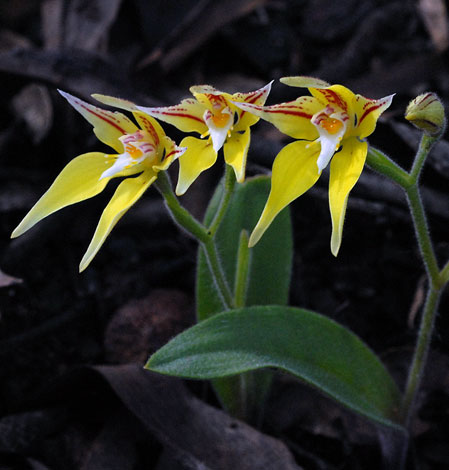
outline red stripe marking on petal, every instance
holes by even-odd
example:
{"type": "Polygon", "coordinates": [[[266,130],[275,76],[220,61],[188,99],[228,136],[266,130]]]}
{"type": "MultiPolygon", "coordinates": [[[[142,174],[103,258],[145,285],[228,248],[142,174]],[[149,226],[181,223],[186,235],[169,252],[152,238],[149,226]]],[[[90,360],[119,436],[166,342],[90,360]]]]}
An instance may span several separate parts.
{"type": "Polygon", "coordinates": [[[106,122],[117,129],[118,130],[123,134],[126,134],[125,130],[120,127],[119,125],[112,121],[116,120],[110,116],[107,118],[99,112],[95,112],[91,109],[82,103],[78,102],[77,104],[90,113],[106,122]]]}
{"type": "Polygon", "coordinates": [[[274,113],[292,115],[296,116],[303,117],[310,120],[313,116],[309,114],[304,112],[298,111],[294,111],[287,109],[266,109],[265,112],[270,113],[274,113]]]}
{"type": "Polygon", "coordinates": [[[347,103],[334,91],[330,89],[326,88],[324,89],[318,89],[318,90],[324,97],[328,102],[336,104],[340,109],[347,111],[347,103]]]}
{"type": "Polygon", "coordinates": [[[159,138],[157,133],[150,121],[143,116],[141,115],[139,116],[145,127],[145,128],[147,131],[152,137],[157,147],[159,144],[159,138]]]}
{"type": "Polygon", "coordinates": [[[199,118],[198,117],[193,115],[180,113],[163,111],[152,111],[152,114],[157,114],[170,116],[179,117],[184,117],[189,118],[195,120],[204,124],[204,123],[203,119],[199,118]]]}
{"type": "Polygon", "coordinates": [[[377,103],[377,104],[367,108],[368,109],[365,109],[360,119],[359,124],[362,122],[367,115],[379,108],[385,104],[384,102],[380,102],[382,103],[377,103]]]}

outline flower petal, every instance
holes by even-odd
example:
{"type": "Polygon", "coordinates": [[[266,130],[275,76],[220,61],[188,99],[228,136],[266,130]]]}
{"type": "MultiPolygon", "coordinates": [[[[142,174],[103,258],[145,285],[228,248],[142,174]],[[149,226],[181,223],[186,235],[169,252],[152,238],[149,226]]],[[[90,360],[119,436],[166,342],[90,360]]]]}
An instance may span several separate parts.
{"type": "Polygon", "coordinates": [[[124,115],[118,112],[113,112],[99,108],[88,103],[65,92],[58,90],[61,95],[94,127],[94,132],[98,139],[111,147],[119,153],[123,153],[123,145],[118,139],[125,134],[131,134],[137,131],[136,125],[128,118],[124,115]]]}
{"type": "Polygon", "coordinates": [[[164,146],[165,153],[161,162],[157,164],[152,166],[153,170],[157,172],[158,171],[167,170],[171,163],[177,159],[184,154],[187,149],[186,147],[180,147],[176,145],[174,141],[167,136],[165,136],[162,142],[164,146]]]}
{"type": "Polygon", "coordinates": [[[35,225],[39,221],[58,210],[69,205],[88,199],[100,193],[107,184],[110,178],[106,178],[100,179],[102,174],[114,161],[111,157],[102,153],[87,153],[77,157],[67,164],[48,190],[39,200],[25,217],[12,234],[13,238],[17,237],[25,232],[35,225]]]}
{"type": "Polygon", "coordinates": [[[283,133],[297,139],[313,140],[319,137],[318,133],[315,127],[311,122],[311,118],[319,111],[323,109],[323,105],[316,98],[309,96],[303,96],[294,101],[270,106],[261,106],[248,103],[232,102],[239,108],[255,115],[273,124],[283,133]]]}
{"type": "Polygon", "coordinates": [[[240,183],[244,182],[247,156],[250,143],[250,128],[248,127],[244,133],[241,133],[233,131],[230,138],[229,137],[224,145],[224,156],[226,163],[233,167],[236,176],[236,180],[240,183]]]}
{"type": "Polygon", "coordinates": [[[271,191],[264,209],[258,222],[250,237],[249,246],[254,246],[262,236],[278,213],[291,202],[307,191],[310,187],[314,185],[320,175],[316,164],[317,158],[320,152],[320,146],[316,144],[303,141],[298,141],[285,146],[279,153],[274,162],[272,172],[271,191]]]}
{"type": "Polygon", "coordinates": [[[137,111],[137,106],[131,101],[124,99],[107,95],[97,94],[90,95],[96,100],[106,105],[117,108],[126,110],[132,112],[137,111]]]}
{"type": "Polygon", "coordinates": [[[121,182],[110,201],[103,212],[91,242],[79,266],[79,272],[85,270],[101,247],[110,232],[120,219],[156,179],[157,175],[153,171],[149,170],[134,178],[128,178],[121,182]]]}
{"type": "MultiPolygon", "coordinates": [[[[231,100],[234,102],[244,102],[252,104],[257,105],[263,106],[270,92],[273,81],[272,81],[265,86],[257,90],[251,92],[245,93],[236,93],[231,96],[231,100]]],[[[248,113],[242,110],[238,110],[238,120],[234,128],[235,131],[244,131],[250,126],[256,123],[260,119],[253,114],[248,113]]]]}
{"type": "Polygon", "coordinates": [[[354,113],[352,106],[356,98],[355,94],[347,88],[341,85],[333,85],[326,88],[309,88],[310,93],[314,96],[321,102],[326,105],[330,104],[336,106],[349,115],[354,113]]]}
{"type": "Polygon", "coordinates": [[[139,110],[136,104],[128,100],[100,94],[92,94],[92,97],[106,105],[114,107],[132,112],[142,130],[146,131],[153,137],[155,145],[158,146],[160,141],[162,141],[165,133],[159,123],[151,116],[139,110]]]}
{"type": "Polygon", "coordinates": [[[315,125],[320,136],[315,142],[320,142],[321,147],[321,151],[317,161],[318,170],[321,172],[328,164],[332,157],[339,147],[343,137],[346,132],[347,124],[347,117],[346,113],[342,119],[341,113],[333,114],[328,116],[326,112],[320,112],[312,117],[312,123],[315,125]],[[332,121],[331,125],[335,129],[329,128],[325,123],[330,121],[332,121]]]}
{"type": "Polygon", "coordinates": [[[288,77],[284,77],[280,78],[281,83],[294,87],[313,88],[326,88],[331,85],[323,80],[317,78],[306,76],[290,76],[288,77]]]}
{"type": "Polygon", "coordinates": [[[360,95],[356,95],[354,105],[357,118],[357,126],[355,131],[360,138],[365,138],[374,132],[378,118],[391,104],[394,94],[393,94],[377,100],[366,98],[360,95]]]}
{"type": "Polygon", "coordinates": [[[329,194],[329,200],[332,222],[331,250],[334,256],[337,256],[341,244],[343,227],[348,197],[349,193],[359,178],[364,166],[366,158],[368,145],[366,142],[361,142],[356,138],[350,138],[345,140],[341,151],[335,154],[332,159],[330,167],[329,194]]]}
{"type": "Polygon", "coordinates": [[[205,133],[208,129],[203,119],[203,115],[206,109],[205,106],[194,99],[185,99],[180,104],[167,107],[147,107],[137,106],[138,109],[155,118],[173,125],[183,132],[197,132],[201,134],[205,133]]]}
{"type": "Polygon", "coordinates": [[[214,150],[210,139],[203,140],[193,137],[186,137],[181,141],[180,146],[183,147],[187,147],[187,149],[179,159],[180,166],[176,193],[178,196],[184,194],[190,186],[203,171],[211,167],[215,162],[217,158],[217,154],[214,150]]]}
{"type": "Polygon", "coordinates": [[[206,122],[209,132],[210,137],[212,141],[215,152],[218,152],[222,147],[228,136],[228,134],[233,125],[234,119],[234,113],[227,107],[220,111],[217,120],[217,115],[212,112],[208,109],[204,114],[204,121],[206,122]]]}

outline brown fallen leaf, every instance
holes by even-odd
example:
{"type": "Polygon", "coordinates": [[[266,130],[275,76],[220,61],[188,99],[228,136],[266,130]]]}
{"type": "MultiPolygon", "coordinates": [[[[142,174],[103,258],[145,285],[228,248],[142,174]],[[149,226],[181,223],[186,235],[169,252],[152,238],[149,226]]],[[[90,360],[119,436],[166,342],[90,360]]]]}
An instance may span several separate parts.
{"type": "Polygon", "coordinates": [[[69,47],[74,47],[88,51],[97,51],[103,40],[108,36],[109,30],[114,22],[121,6],[122,0],[91,0],[87,2],[84,0],[73,0],[67,4],[68,9],[65,24],[64,46],[69,47]]]}
{"type": "Polygon", "coordinates": [[[12,100],[12,106],[15,112],[20,118],[24,120],[31,134],[33,143],[38,144],[46,137],[52,126],[53,122],[53,108],[52,103],[48,89],[42,85],[30,84],[22,89],[12,100]]]}
{"type": "Polygon", "coordinates": [[[140,365],[131,364],[119,366],[99,366],[74,370],[43,391],[39,403],[70,402],[81,402],[86,410],[92,406],[96,409],[107,402],[108,389],[113,391],[127,411],[138,420],[143,427],[139,432],[140,440],[144,437],[143,430],[149,433],[173,455],[178,463],[175,468],[181,470],[265,470],[269,469],[284,470],[300,470],[284,443],[259,431],[194,397],[179,379],[167,377],[144,370],[140,365]],[[104,389],[104,384],[108,384],[108,388],[104,389]]]}
{"type": "Polygon", "coordinates": [[[155,289],[145,299],[133,300],[122,307],[113,315],[106,329],[104,342],[107,362],[122,364],[131,363],[144,363],[148,358],[149,354],[157,350],[171,338],[193,323],[193,314],[191,302],[188,296],[181,291],[173,289],[155,289]]]}
{"type": "Polygon", "coordinates": [[[418,5],[418,9],[422,17],[425,26],[429,33],[436,50],[441,53],[447,49],[449,45],[449,25],[446,6],[444,0],[419,0],[418,5]]]}
{"type": "Polygon", "coordinates": [[[249,13],[266,2],[266,0],[229,0],[225,2],[214,0],[216,1],[203,1],[198,7],[193,9],[192,14],[188,16],[183,25],[175,30],[170,37],[170,46],[167,45],[168,40],[160,43],[156,49],[152,51],[140,62],[139,67],[142,68],[159,59],[162,69],[167,72],[177,67],[215,33],[225,25],[249,13]]]}

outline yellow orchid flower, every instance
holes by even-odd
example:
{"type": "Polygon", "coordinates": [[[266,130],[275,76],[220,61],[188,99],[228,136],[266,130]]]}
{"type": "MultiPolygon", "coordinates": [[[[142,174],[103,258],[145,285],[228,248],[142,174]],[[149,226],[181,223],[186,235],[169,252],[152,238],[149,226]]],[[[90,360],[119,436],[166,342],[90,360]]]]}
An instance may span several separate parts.
{"type": "Polygon", "coordinates": [[[303,194],[315,184],[324,168],[330,163],[329,201],[332,223],[331,252],[337,256],[341,243],[343,226],[349,193],[359,178],[365,163],[368,147],[364,139],[373,132],[380,114],[389,107],[394,94],[375,101],[358,95],[341,85],[331,85],[321,80],[309,77],[285,77],[280,80],[287,85],[308,88],[312,96],[301,96],[294,101],[270,106],[261,106],[256,104],[233,102],[236,106],[274,124],[280,131],[298,140],[284,147],[277,156],[273,164],[272,173],[271,191],[263,212],[250,238],[249,245],[254,246],[279,212],[291,202],[303,194]]]}
{"type": "MultiPolygon", "coordinates": [[[[174,160],[186,150],[179,147],[166,135],[157,121],[129,105],[140,128],[122,113],[101,109],[60,90],[61,95],[94,127],[94,132],[100,141],[113,148],[118,153],[110,154],[95,152],[83,154],[72,160],[62,171],[48,190],[39,200],[12,233],[12,238],[20,236],[42,219],[62,208],[95,196],[103,190],[111,178],[134,176],[130,178],[125,178],[118,186],[113,196],[103,212],[91,242],[80,264],[80,273],[88,266],[113,228],[120,219],[156,179],[159,171],[166,170],[174,160]]],[[[116,100],[121,103],[125,100],[116,100]]]]}
{"type": "Polygon", "coordinates": [[[259,118],[237,108],[235,103],[239,102],[260,105],[264,104],[270,91],[272,81],[264,87],[254,92],[229,94],[218,90],[208,85],[194,86],[189,89],[195,98],[185,99],[178,105],[166,107],[137,107],[142,111],[160,120],[171,124],[184,132],[198,132],[202,139],[190,136],[184,138],[180,145],[188,148],[179,160],[180,166],[176,194],[181,196],[203,171],[211,167],[217,159],[217,152],[223,147],[225,160],[234,170],[238,182],[244,182],[247,155],[250,142],[250,127],[257,122],[259,118]]]}

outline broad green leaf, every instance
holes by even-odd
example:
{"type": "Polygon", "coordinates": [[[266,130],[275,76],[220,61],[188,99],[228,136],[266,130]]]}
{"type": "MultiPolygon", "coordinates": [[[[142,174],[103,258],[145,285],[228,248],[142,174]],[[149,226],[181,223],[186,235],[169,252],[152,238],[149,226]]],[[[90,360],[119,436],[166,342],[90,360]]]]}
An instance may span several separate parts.
{"type": "MultiPolygon", "coordinates": [[[[251,261],[249,273],[249,281],[246,299],[246,305],[287,304],[292,262],[292,234],[290,217],[288,209],[281,212],[269,228],[260,241],[251,251],[251,261]]],[[[216,235],[216,242],[226,277],[232,289],[234,285],[238,244],[241,230],[245,229],[250,233],[256,224],[262,211],[270,190],[270,179],[266,175],[247,180],[242,184],[237,184],[227,212],[216,235]]],[[[200,249],[198,260],[196,292],[198,320],[202,320],[223,310],[223,306],[214,284],[204,255],[200,249]]],[[[210,203],[205,216],[206,226],[211,222],[217,210],[221,198],[223,187],[219,185],[210,203]]]]}
{"type": "Polygon", "coordinates": [[[227,376],[265,367],[275,367],[289,372],[355,411],[375,421],[390,426],[399,427],[395,414],[399,406],[400,394],[392,378],[378,358],[356,335],[327,317],[310,311],[290,307],[272,306],[258,306],[232,310],[213,316],[180,334],[155,353],[146,364],[146,368],[160,373],[196,379],[208,379],[227,376]]]}
{"type": "MultiPolygon", "coordinates": [[[[287,304],[291,274],[293,247],[290,211],[286,209],[278,215],[257,245],[251,251],[245,305],[287,304]]],[[[261,214],[270,190],[270,178],[266,176],[258,176],[236,185],[226,214],[216,234],[215,239],[227,281],[231,289],[234,287],[239,239],[242,230],[246,229],[250,234],[261,214]]],[[[223,406],[233,415],[254,423],[258,420],[271,384],[271,370],[252,372],[244,375],[213,380],[213,385],[223,406]]],[[[198,259],[196,291],[197,297],[197,317],[201,321],[223,310],[223,306],[210,273],[204,254],[200,247],[198,259]]],[[[223,192],[223,184],[219,184],[205,215],[205,224],[209,225],[216,214],[223,192]]]]}

